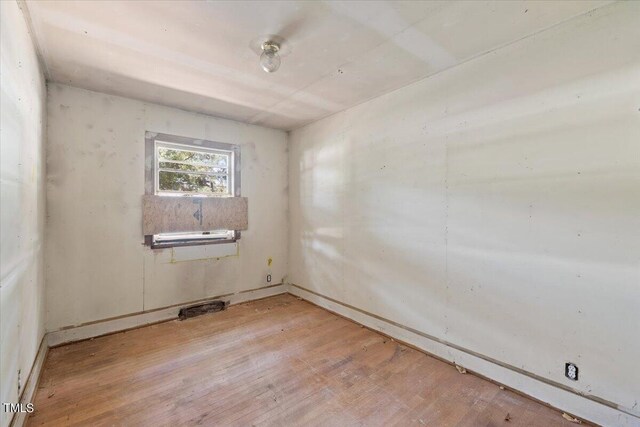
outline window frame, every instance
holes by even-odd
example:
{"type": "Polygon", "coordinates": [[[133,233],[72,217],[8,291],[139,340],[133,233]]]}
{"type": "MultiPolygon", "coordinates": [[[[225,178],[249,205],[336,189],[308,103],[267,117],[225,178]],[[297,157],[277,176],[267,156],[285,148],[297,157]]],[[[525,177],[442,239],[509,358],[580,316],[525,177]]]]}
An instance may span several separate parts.
{"type": "MultiPolygon", "coordinates": [[[[227,150],[173,143],[162,140],[156,139],[154,143],[154,190],[156,195],[174,197],[190,196],[191,197],[235,197],[233,184],[235,180],[234,173],[235,172],[234,161],[235,153],[231,150],[227,150]],[[193,192],[186,192],[174,190],[160,190],[160,172],[167,171],[171,173],[176,173],[172,171],[161,168],[159,164],[163,162],[158,155],[158,148],[166,148],[178,151],[188,151],[192,152],[220,154],[228,156],[227,170],[227,174],[219,174],[227,176],[228,181],[227,185],[228,193],[224,194],[199,193],[193,192]]],[[[212,175],[216,175],[215,173],[191,172],[186,171],[183,173],[191,174],[212,175]]],[[[175,163],[189,164],[187,162],[180,162],[176,161],[175,163]]]]}
{"type": "MultiPolygon", "coordinates": [[[[173,135],[146,131],[145,136],[145,195],[158,195],[166,197],[241,197],[241,173],[240,164],[241,158],[239,145],[173,135]],[[228,177],[230,194],[220,195],[200,193],[192,194],[178,192],[174,194],[159,191],[159,173],[157,173],[159,166],[156,147],[157,143],[175,146],[182,146],[189,151],[219,151],[230,153],[230,162],[228,166],[228,177]]],[[[155,240],[154,235],[144,236],[146,245],[154,249],[184,246],[191,246],[226,243],[234,243],[240,238],[241,230],[227,230],[233,232],[233,238],[215,237],[209,239],[201,236],[216,230],[202,232],[198,237],[169,240],[160,242],[155,240]]]]}

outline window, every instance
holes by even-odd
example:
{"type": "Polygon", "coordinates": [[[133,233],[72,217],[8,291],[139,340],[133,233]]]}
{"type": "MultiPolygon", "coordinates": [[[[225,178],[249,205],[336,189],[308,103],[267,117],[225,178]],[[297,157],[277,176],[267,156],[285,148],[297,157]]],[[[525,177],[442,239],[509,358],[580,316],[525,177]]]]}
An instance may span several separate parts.
{"type": "MultiPolygon", "coordinates": [[[[240,149],[237,145],[200,140],[171,135],[146,132],[146,193],[163,196],[188,197],[229,197],[240,196],[240,149]]],[[[240,238],[240,232],[233,230],[212,230],[203,232],[164,233],[146,237],[146,243],[155,248],[233,242],[240,238]]]]}
{"type": "Polygon", "coordinates": [[[229,151],[187,146],[159,141],[155,142],[156,194],[172,196],[211,196],[228,197],[233,196],[232,186],[233,152],[229,151]]]}

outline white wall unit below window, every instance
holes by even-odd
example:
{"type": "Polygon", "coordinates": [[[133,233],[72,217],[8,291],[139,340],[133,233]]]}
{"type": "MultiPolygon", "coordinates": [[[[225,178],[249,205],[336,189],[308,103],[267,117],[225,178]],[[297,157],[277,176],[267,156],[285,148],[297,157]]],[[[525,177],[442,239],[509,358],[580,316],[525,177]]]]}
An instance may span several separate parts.
{"type": "Polygon", "coordinates": [[[238,242],[232,242],[216,245],[180,246],[172,248],[171,262],[181,262],[207,259],[220,258],[230,256],[236,256],[238,253],[238,242]]]}

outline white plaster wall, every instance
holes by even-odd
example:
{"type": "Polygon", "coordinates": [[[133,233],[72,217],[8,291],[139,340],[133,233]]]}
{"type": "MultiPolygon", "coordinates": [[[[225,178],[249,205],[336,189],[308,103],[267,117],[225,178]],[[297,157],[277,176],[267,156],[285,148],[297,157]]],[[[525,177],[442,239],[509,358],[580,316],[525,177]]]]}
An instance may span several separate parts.
{"type": "MultiPolygon", "coordinates": [[[[0,8],[1,95],[0,100],[0,323],[0,401],[17,403],[19,398],[18,381],[24,387],[44,333],[43,243],[45,207],[44,184],[44,155],[45,83],[23,15],[15,1],[1,1],[0,8]]],[[[9,424],[11,414],[0,410],[0,425],[5,426],[9,424]]]]}
{"type": "Polygon", "coordinates": [[[48,98],[47,193],[48,209],[46,263],[47,330],[119,316],[224,294],[266,286],[266,274],[272,274],[272,284],[279,283],[287,271],[287,211],[288,207],[287,134],[283,132],[57,84],[49,84],[48,98]],[[242,232],[237,256],[172,263],[171,249],[153,250],[143,246],[141,202],[144,191],[144,167],[145,134],[147,130],[241,145],[242,172],[242,195],[249,199],[249,229],[242,232]],[[274,259],[271,268],[267,264],[268,258],[274,259]]]}
{"type": "Polygon", "coordinates": [[[637,368],[640,352],[640,71],[640,2],[617,2],[391,93],[290,133],[290,282],[584,392],[617,403],[633,413],[640,414],[640,379],[637,368]],[[577,383],[564,378],[564,362],[577,362],[581,377],[577,383]]]}

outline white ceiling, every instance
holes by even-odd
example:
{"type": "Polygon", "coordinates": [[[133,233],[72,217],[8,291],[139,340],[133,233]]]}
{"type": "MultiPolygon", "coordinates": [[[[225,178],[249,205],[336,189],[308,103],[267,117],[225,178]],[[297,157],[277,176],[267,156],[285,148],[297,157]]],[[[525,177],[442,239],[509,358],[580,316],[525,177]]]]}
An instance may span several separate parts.
{"type": "Polygon", "coordinates": [[[603,5],[611,1],[465,1],[461,2],[441,1],[313,1],[270,2],[266,1],[27,1],[33,28],[49,80],[89,89],[281,129],[290,130],[403,86],[603,5]],[[285,37],[291,52],[283,58],[281,69],[273,74],[264,73],[259,67],[257,54],[250,48],[251,42],[267,33],[285,37]]]}

